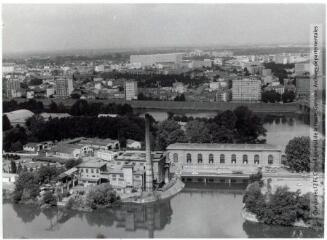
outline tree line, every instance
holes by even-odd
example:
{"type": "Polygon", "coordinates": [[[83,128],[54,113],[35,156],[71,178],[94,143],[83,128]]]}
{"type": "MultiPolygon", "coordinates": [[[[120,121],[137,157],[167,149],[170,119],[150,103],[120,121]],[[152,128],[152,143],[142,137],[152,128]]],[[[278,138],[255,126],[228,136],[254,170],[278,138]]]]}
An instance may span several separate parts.
{"type": "MultiPolygon", "coordinates": [[[[35,115],[26,121],[26,129],[22,127],[18,126],[4,132],[4,151],[17,151],[22,149],[22,146],[28,142],[52,141],[78,137],[93,137],[118,139],[123,147],[128,139],[132,139],[144,142],[144,119],[133,115],[128,115],[113,117],[107,117],[87,116],[83,115],[66,118],[53,118],[46,121],[39,115],[35,115]]],[[[157,122],[152,118],[151,135],[153,149],[160,150],[164,150],[169,144],[177,142],[212,143],[264,143],[266,130],[263,126],[263,122],[259,117],[246,107],[241,106],[232,111],[228,110],[219,114],[215,117],[210,119],[196,119],[189,121],[183,129],[179,123],[171,118],[162,122],[157,122]]],[[[78,108],[75,114],[80,114],[82,108],[78,108]]]]}
{"type": "Polygon", "coordinates": [[[208,118],[185,119],[189,120],[183,128],[181,126],[174,118],[173,114],[170,114],[169,119],[157,124],[156,139],[156,145],[157,149],[164,150],[169,144],[177,142],[208,143],[264,143],[266,139],[262,138],[266,135],[266,130],[263,126],[262,120],[248,108],[244,106],[240,106],[233,111],[229,110],[219,113],[213,118],[206,119],[208,118]]]}
{"type": "Polygon", "coordinates": [[[8,101],[3,101],[3,112],[9,112],[21,109],[26,109],[31,111],[36,114],[44,112],[55,113],[68,113],[74,116],[95,116],[99,114],[111,114],[126,115],[133,114],[133,108],[128,104],[121,104],[111,103],[105,104],[101,102],[89,102],[85,100],[78,100],[70,107],[65,106],[62,102],[58,104],[53,101],[50,103],[48,108],[45,108],[44,104],[40,101],[37,101],[33,99],[24,102],[18,103],[14,100],[8,101]]]}
{"type": "Polygon", "coordinates": [[[128,79],[132,79],[138,82],[138,87],[145,88],[157,88],[158,86],[165,87],[172,87],[174,82],[181,82],[186,85],[194,86],[195,87],[200,85],[207,81],[207,79],[203,77],[201,78],[193,78],[188,74],[166,74],[168,75],[153,73],[146,74],[144,73],[125,73],[113,71],[114,72],[103,73],[100,77],[107,78],[119,79],[121,78],[128,79]]]}
{"type": "Polygon", "coordinates": [[[279,102],[283,101],[283,103],[293,102],[296,96],[294,92],[292,91],[287,90],[282,94],[279,93],[274,90],[270,90],[268,91],[264,91],[261,98],[262,102],[268,103],[268,102],[272,103],[279,102]]]}

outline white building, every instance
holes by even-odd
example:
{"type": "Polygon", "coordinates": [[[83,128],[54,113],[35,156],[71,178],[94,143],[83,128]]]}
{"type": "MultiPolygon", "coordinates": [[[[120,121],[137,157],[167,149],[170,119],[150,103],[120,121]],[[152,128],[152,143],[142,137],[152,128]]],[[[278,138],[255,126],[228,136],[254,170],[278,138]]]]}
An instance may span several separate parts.
{"type": "Polygon", "coordinates": [[[55,80],[56,86],[56,95],[60,97],[66,97],[70,96],[70,95],[73,91],[74,90],[73,85],[73,80],[70,78],[66,78],[60,77],[55,80]]]}
{"type": "Polygon", "coordinates": [[[141,149],[142,145],[141,146],[141,142],[130,139],[128,139],[126,145],[127,148],[130,149],[141,149]]]}
{"type": "Polygon", "coordinates": [[[260,101],[261,99],[261,82],[260,80],[248,79],[243,79],[239,80],[237,79],[232,81],[232,100],[235,101],[260,101]]]}
{"type": "Polygon", "coordinates": [[[150,66],[154,65],[158,63],[171,63],[178,64],[182,62],[182,59],[184,54],[182,53],[170,53],[166,54],[162,54],[142,55],[131,55],[130,58],[130,63],[136,65],[134,66],[139,66],[141,65],[143,67],[150,66]]]}
{"type": "Polygon", "coordinates": [[[2,70],[3,74],[12,73],[15,71],[15,64],[13,63],[3,63],[2,70]]]}
{"type": "Polygon", "coordinates": [[[220,87],[220,82],[210,82],[209,85],[210,90],[209,91],[211,90],[212,91],[218,90],[220,87]]]}
{"type": "Polygon", "coordinates": [[[47,88],[46,91],[46,95],[48,98],[53,95],[55,94],[55,89],[53,88],[47,88]]]}
{"type": "Polygon", "coordinates": [[[306,73],[310,73],[310,63],[306,63],[308,62],[304,63],[296,63],[294,69],[296,77],[297,76],[302,76],[306,74],[306,73]]]}
{"type": "Polygon", "coordinates": [[[21,91],[20,84],[20,80],[16,78],[11,78],[7,79],[4,79],[3,84],[3,91],[5,96],[9,98],[12,98],[21,97],[21,91]]]}
{"type": "Polygon", "coordinates": [[[187,91],[187,87],[182,83],[180,82],[177,82],[173,83],[173,91],[178,93],[181,94],[185,93],[187,91]]]}
{"type": "Polygon", "coordinates": [[[137,83],[136,81],[128,80],[129,81],[125,81],[125,99],[128,100],[132,100],[137,99],[138,92],[138,88],[137,83]]]}
{"type": "Polygon", "coordinates": [[[104,65],[97,65],[99,66],[95,66],[95,71],[98,72],[104,72],[105,69],[104,65]]]}
{"type": "Polygon", "coordinates": [[[118,155],[118,152],[115,152],[113,151],[100,149],[100,150],[95,151],[95,155],[96,157],[106,161],[111,161],[115,159],[118,155]]]}

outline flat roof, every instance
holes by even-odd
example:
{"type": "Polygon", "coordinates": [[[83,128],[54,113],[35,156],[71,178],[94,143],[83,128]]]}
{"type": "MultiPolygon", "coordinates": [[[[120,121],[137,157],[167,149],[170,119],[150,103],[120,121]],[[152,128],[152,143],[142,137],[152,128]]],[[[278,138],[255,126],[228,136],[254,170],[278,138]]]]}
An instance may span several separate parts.
{"type": "Polygon", "coordinates": [[[84,162],[80,164],[77,166],[75,167],[80,168],[100,168],[108,163],[104,162],[101,162],[89,161],[88,162],[84,162]]]}
{"type": "MultiPolygon", "coordinates": [[[[115,160],[116,161],[146,161],[146,151],[125,151],[123,154],[118,156],[115,160]]],[[[164,156],[163,152],[159,151],[152,151],[151,153],[152,161],[159,161],[164,156]]]]}
{"type": "Polygon", "coordinates": [[[233,150],[243,150],[247,151],[247,150],[251,151],[255,150],[256,151],[281,151],[281,149],[277,146],[269,144],[223,144],[211,143],[213,144],[207,143],[175,143],[168,146],[167,145],[167,150],[219,150],[226,150],[224,151],[233,150]]]}

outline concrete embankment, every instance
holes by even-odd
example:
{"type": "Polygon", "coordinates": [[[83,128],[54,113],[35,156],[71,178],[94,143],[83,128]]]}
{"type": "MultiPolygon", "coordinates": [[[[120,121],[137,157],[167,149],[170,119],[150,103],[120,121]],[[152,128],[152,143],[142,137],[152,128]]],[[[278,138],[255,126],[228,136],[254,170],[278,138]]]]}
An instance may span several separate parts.
{"type": "Polygon", "coordinates": [[[150,203],[170,198],[178,193],[184,188],[185,184],[178,178],[171,181],[174,181],[169,183],[168,182],[169,187],[168,187],[162,191],[155,191],[151,193],[144,192],[141,196],[128,198],[122,200],[123,203],[135,203],[139,204],[150,203]]]}

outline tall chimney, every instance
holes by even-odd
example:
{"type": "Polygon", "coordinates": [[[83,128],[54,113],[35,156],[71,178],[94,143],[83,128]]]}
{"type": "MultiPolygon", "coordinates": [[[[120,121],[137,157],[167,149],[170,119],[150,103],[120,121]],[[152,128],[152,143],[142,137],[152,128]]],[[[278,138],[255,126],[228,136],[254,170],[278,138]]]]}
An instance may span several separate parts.
{"type": "Polygon", "coordinates": [[[146,152],[146,192],[152,192],[153,190],[153,171],[151,155],[151,151],[150,132],[150,118],[148,114],[145,114],[145,134],[146,152]]]}

